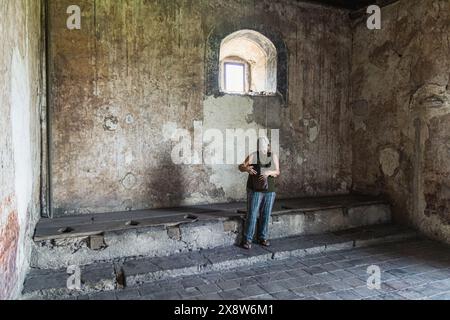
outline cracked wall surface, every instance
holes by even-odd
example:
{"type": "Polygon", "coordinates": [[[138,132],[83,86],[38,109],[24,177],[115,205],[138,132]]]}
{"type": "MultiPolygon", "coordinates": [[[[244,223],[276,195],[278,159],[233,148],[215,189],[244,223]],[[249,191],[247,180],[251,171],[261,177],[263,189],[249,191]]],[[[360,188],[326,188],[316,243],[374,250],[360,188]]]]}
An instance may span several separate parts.
{"type": "Polygon", "coordinates": [[[435,239],[450,242],[450,103],[450,60],[448,56],[450,48],[450,2],[443,0],[403,0],[382,9],[382,30],[367,30],[364,20],[354,24],[354,39],[352,68],[353,150],[353,174],[354,188],[362,191],[388,194],[394,206],[394,216],[397,221],[410,223],[435,239]]]}
{"type": "Polygon", "coordinates": [[[0,36],[2,43],[0,50],[0,171],[0,299],[11,299],[18,296],[29,265],[29,257],[31,249],[31,236],[34,231],[34,226],[39,215],[40,135],[39,110],[41,82],[40,56],[41,52],[41,9],[39,1],[29,0],[0,0],[0,36]]]}
{"type": "Polygon", "coordinates": [[[170,156],[174,144],[164,137],[176,128],[186,129],[193,133],[194,121],[202,122],[206,128],[259,128],[267,125],[270,129],[280,129],[281,167],[283,173],[278,181],[279,197],[347,193],[351,186],[351,159],[349,93],[351,42],[350,22],[347,11],[291,1],[175,1],[137,0],[133,1],[77,0],[82,12],[82,30],[66,29],[67,7],[75,3],[71,0],[49,0],[50,42],[50,86],[52,197],[55,216],[175,206],[198,203],[242,200],[245,196],[245,175],[237,173],[237,166],[173,165],[170,156]],[[275,42],[285,44],[287,58],[285,92],[275,97],[249,97],[208,95],[208,65],[208,39],[218,25],[231,32],[246,28],[265,29],[280,37],[275,42]]]}

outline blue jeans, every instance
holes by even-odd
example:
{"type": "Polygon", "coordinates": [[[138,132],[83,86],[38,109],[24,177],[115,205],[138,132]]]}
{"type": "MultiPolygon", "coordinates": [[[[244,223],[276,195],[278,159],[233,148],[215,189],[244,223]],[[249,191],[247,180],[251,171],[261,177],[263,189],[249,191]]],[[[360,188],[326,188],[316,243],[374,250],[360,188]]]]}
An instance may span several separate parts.
{"type": "Polygon", "coordinates": [[[252,242],[255,232],[257,219],[259,216],[259,229],[258,240],[268,240],[268,227],[272,211],[276,196],[275,192],[266,193],[260,192],[256,192],[249,190],[247,192],[247,217],[245,226],[244,237],[244,241],[252,242]]]}

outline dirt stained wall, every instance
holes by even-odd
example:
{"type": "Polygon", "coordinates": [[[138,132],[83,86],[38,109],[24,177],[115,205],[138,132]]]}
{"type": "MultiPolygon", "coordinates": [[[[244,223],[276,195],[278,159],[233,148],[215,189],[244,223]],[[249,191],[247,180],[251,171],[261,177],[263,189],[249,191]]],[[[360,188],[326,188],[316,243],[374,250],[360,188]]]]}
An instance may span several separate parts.
{"type": "Polygon", "coordinates": [[[387,194],[393,203],[396,220],[413,225],[431,237],[450,243],[450,61],[448,54],[450,47],[450,2],[437,0],[402,0],[382,9],[382,30],[368,31],[363,20],[355,24],[352,68],[353,156],[353,178],[355,190],[387,194]]]}
{"type": "Polygon", "coordinates": [[[56,216],[174,206],[188,204],[242,200],[245,196],[245,175],[239,174],[235,166],[173,165],[170,156],[174,143],[165,138],[166,128],[181,128],[193,131],[194,120],[202,122],[205,128],[260,128],[266,126],[266,107],[269,129],[280,129],[282,177],[278,181],[279,197],[345,193],[352,187],[349,94],[351,39],[348,12],[294,1],[173,1],[139,0],[132,1],[80,0],[50,0],[50,78],[51,96],[53,209],[56,216]],[[221,24],[228,24],[229,33],[248,27],[269,30],[278,35],[287,47],[287,94],[282,97],[242,97],[209,95],[207,88],[208,38],[221,24]],[[67,6],[78,4],[82,12],[82,30],[67,30],[67,6]]]}
{"type": "Polygon", "coordinates": [[[31,243],[31,237],[34,231],[34,226],[39,216],[40,207],[39,203],[40,181],[40,124],[41,70],[40,60],[42,51],[41,40],[41,8],[40,1],[28,0],[0,0],[0,37],[2,44],[0,48],[0,203],[0,300],[16,298],[20,293],[23,280],[28,268],[31,243]]]}

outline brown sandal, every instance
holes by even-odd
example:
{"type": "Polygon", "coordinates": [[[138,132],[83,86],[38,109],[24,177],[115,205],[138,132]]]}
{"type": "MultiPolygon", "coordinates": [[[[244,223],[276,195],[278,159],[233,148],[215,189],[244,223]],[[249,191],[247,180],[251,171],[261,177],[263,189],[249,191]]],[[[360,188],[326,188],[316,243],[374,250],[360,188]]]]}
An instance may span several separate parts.
{"type": "Polygon", "coordinates": [[[247,241],[243,243],[242,247],[247,250],[250,250],[251,248],[251,243],[247,241]]]}
{"type": "Polygon", "coordinates": [[[267,240],[260,240],[260,245],[266,247],[270,247],[271,245],[271,243],[267,240]]]}

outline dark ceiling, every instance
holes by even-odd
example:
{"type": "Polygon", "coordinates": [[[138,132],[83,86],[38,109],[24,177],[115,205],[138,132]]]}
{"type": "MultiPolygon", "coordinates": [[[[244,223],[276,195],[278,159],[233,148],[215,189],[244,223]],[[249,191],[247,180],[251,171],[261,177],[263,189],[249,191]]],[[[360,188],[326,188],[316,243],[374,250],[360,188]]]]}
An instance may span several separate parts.
{"type": "Polygon", "coordinates": [[[302,2],[306,2],[317,3],[331,6],[336,7],[345,8],[351,10],[358,10],[369,6],[369,5],[378,3],[387,2],[388,1],[366,0],[308,0],[302,0],[298,0],[296,1],[302,2]]]}

